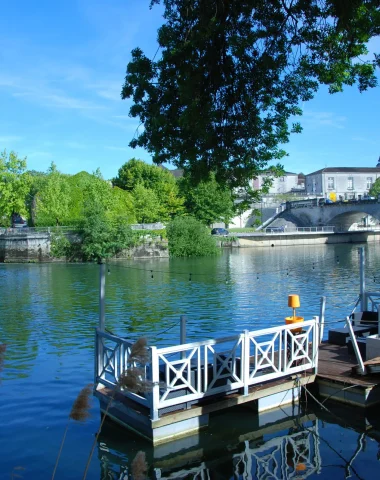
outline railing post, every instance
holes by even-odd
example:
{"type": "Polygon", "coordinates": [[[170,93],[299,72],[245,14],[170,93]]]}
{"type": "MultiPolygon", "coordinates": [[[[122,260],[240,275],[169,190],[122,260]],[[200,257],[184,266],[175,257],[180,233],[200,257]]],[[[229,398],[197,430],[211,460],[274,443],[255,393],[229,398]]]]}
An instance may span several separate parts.
{"type": "Polygon", "coordinates": [[[99,329],[103,332],[105,328],[105,276],[106,266],[103,260],[101,260],[100,263],[99,286],[99,329]]]}
{"type": "Polygon", "coordinates": [[[365,252],[364,247],[360,247],[359,249],[360,257],[360,290],[361,306],[361,310],[362,312],[367,310],[367,298],[366,294],[365,277],[365,252]]]}
{"type": "Polygon", "coordinates": [[[159,399],[159,363],[157,351],[157,347],[153,346],[150,347],[151,351],[151,373],[152,389],[152,393],[150,399],[150,410],[151,420],[155,421],[159,419],[158,409],[159,399]]]}
{"type": "Polygon", "coordinates": [[[350,336],[354,350],[357,360],[361,369],[363,376],[365,373],[365,368],[361,355],[360,351],[358,347],[355,335],[352,326],[351,322],[349,318],[350,317],[346,317],[346,323],[348,327],[350,336]]]}
{"type": "MultiPolygon", "coordinates": [[[[181,315],[180,318],[180,345],[182,345],[186,343],[186,328],[187,316],[185,315],[181,315]]],[[[185,359],[186,357],[186,353],[187,352],[183,351],[181,353],[181,359],[185,359]]]]}
{"type": "Polygon", "coordinates": [[[313,355],[314,373],[317,374],[318,370],[318,357],[319,349],[320,337],[319,318],[318,316],[314,316],[313,318],[315,322],[315,324],[313,330],[313,350],[312,348],[313,355]]]}
{"type": "Polygon", "coordinates": [[[250,356],[250,345],[249,332],[248,330],[244,330],[243,337],[243,346],[242,350],[243,352],[242,364],[243,372],[243,381],[244,385],[243,390],[243,395],[248,395],[249,387],[249,378],[250,356]]]}
{"type": "Polygon", "coordinates": [[[104,366],[103,362],[104,362],[103,340],[101,336],[99,335],[101,332],[98,327],[95,330],[95,355],[94,388],[96,389],[98,381],[100,374],[103,370],[104,366]]]}
{"type": "Polygon", "coordinates": [[[326,297],[324,296],[322,296],[320,300],[320,314],[319,319],[320,323],[319,342],[320,343],[322,342],[323,338],[324,329],[325,315],[326,297]]]}

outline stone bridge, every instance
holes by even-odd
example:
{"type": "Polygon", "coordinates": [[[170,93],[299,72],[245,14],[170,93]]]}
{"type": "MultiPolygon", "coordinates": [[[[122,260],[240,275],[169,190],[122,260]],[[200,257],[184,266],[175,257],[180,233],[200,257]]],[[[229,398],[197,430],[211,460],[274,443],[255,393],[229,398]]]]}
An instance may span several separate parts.
{"type": "Polygon", "coordinates": [[[376,200],[371,200],[342,202],[320,205],[314,199],[310,201],[287,202],[286,209],[280,213],[271,225],[288,224],[293,224],[298,227],[319,226],[331,225],[335,226],[341,231],[348,231],[353,224],[360,224],[368,225],[368,216],[374,217],[376,224],[380,224],[380,203],[376,200]]]}

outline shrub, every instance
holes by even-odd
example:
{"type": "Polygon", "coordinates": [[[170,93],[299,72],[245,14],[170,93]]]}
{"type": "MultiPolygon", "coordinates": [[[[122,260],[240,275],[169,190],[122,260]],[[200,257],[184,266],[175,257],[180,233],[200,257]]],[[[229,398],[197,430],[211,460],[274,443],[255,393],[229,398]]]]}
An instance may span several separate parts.
{"type": "Polygon", "coordinates": [[[215,239],[211,236],[207,227],[193,217],[188,216],[186,217],[176,217],[167,227],[167,232],[169,252],[170,256],[177,257],[204,256],[217,255],[220,251],[216,245],[215,239]]]}

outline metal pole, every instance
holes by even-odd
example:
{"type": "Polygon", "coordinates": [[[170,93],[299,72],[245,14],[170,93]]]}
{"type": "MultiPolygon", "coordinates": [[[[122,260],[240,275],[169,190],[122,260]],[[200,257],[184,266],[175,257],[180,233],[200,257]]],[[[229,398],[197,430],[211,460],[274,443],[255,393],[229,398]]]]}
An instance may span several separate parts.
{"type": "Polygon", "coordinates": [[[99,329],[102,333],[103,332],[105,328],[105,281],[106,265],[102,259],[99,263],[100,263],[99,288],[99,329]]]}
{"type": "MultiPolygon", "coordinates": [[[[186,343],[186,328],[187,316],[185,315],[181,315],[180,318],[180,343],[181,345],[186,343]]],[[[186,357],[186,352],[182,351],[181,354],[181,359],[185,359],[186,357]]]]}
{"type": "Polygon", "coordinates": [[[365,284],[365,252],[364,247],[360,247],[359,249],[360,255],[360,290],[361,306],[361,310],[362,312],[367,310],[367,302],[365,284]]]}
{"type": "Polygon", "coordinates": [[[321,343],[323,339],[324,328],[325,316],[326,296],[322,296],[320,300],[320,314],[319,318],[320,324],[320,334],[319,343],[321,343]]]}

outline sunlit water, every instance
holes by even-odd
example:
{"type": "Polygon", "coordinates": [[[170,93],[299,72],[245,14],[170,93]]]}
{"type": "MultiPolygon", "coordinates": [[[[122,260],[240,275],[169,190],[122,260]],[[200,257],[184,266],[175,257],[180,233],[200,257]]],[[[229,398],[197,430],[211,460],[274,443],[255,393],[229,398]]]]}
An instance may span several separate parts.
{"type": "MultiPolygon", "coordinates": [[[[220,257],[206,259],[127,261],[110,264],[106,290],[106,327],[110,331],[132,339],[145,335],[151,344],[170,345],[179,341],[179,316],[184,313],[188,316],[187,341],[194,341],[284,323],[284,317],[292,314],[287,305],[288,294],[299,293],[302,307],[296,312],[307,319],[319,314],[320,296],[327,296],[326,327],[343,320],[352,309],[359,292],[359,265],[358,244],[285,248],[226,250],[220,257]]],[[[7,345],[0,386],[0,479],[11,479],[12,471],[26,479],[49,479],[51,475],[72,404],[81,388],[93,380],[94,329],[98,320],[98,265],[33,264],[29,265],[0,265],[0,342],[7,345]]],[[[172,452],[171,459],[125,431],[106,423],[95,450],[87,478],[128,478],[128,469],[138,450],[146,451],[150,478],[228,479],[239,478],[286,478],[346,478],[348,471],[352,478],[380,478],[380,465],[377,459],[379,445],[376,428],[364,437],[360,434],[365,421],[352,427],[352,414],[339,409],[341,420],[315,409],[290,428],[255,438],[254,432],[258,429],[256,416],[248,410],[215,417],[207,431],[201,435],[201,453],[185,456],[172,452]],[[318,440],[318,465],[306,466],[301,453],[297,459],[292,435],[301,429],[318,440]],[[283,456],[279,477],[267,476],[258,458],[264,457],[266,444],[274,456],[274,437],[283,456]],[[243,451],[251,460],[247,467],[240,458],[243,451]],[[352,468],[347,464],[354,455],[352,468]]],[[[71,422],[57,473],[56,479],[81,479],[100,419],[98,403],[94,400],[90,419],[82,424],[71,422]]],[[[377,289],[380,254],[378,245],[366,245],[367,265],[366,276],[368,287],[377,289]]]]}

